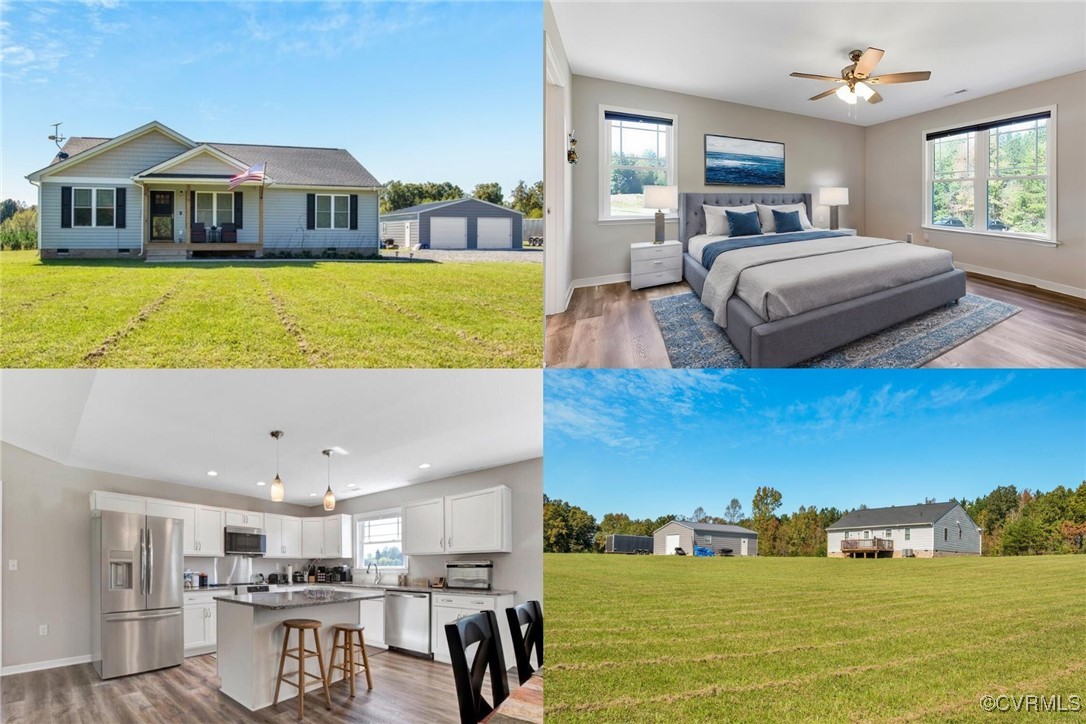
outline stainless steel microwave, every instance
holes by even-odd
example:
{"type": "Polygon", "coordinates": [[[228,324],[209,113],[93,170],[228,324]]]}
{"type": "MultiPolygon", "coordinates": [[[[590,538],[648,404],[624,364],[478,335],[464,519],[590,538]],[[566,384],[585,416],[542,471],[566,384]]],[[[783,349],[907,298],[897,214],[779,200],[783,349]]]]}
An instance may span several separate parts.
{"type": "Polygon", "coordinates": [[[231,526],[226,526],[224,531],[225,555],[254,556],[264,556],[266,552],[266,537],[263,530],[256,528],[231,526]]]}

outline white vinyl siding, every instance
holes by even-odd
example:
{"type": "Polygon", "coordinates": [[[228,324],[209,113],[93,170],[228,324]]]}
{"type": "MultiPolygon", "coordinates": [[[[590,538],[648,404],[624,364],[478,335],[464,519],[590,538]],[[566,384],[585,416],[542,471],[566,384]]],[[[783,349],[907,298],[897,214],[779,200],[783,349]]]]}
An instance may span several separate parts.
{"type": "Polygon", "coordinates": [[[173,174],[216,175],[227,175],[232,176],[241,173],[242,171],[214,156],[205,152],[169,167],[163,172],[173,174]]]}
{"type": "MultiPolygon", "coordinates": [[[[41,183],[40,244],[41,249],[60,249],[83,250],[95,249],[110,250],[126,248],[138,252],[142,248],[141,231],[142,204],[140,187],[119,182],[114,186],[97,186],[91,188],[126,188],[126,228],[118,228],[114,225],[61,228],[61,187],[69,184],[51,183],[46,180],[41,183]]],[[[73,210],[75,192],[73,188],[73,210]]]]}
{"type": "Polygon", "coordinates": [[[968,554],[980,554],[981,539],[977,528],[961,506],[956,506],[935,522],[936,537],[934,550],[938,552],[948,552],[968,554]],[[944,530],[947,534],[944,541],[944,530]]]}
{"type": "MultiPolygon", "coordinates": [[[[893,541],[895,554],[900,556],[900,550],[911,549],[915,551],[934,551],[933,529],[930,525],[920,526],[912,526],[894,526],[889,529],[890,535],[886,536],[886,529],[880,529],[876,531],[867,530],[873,533],[877,533],[878,538],[887,538],[893,541]]],[[[864,529],[857,529],[827,531],[827,554],[839,554],[841,550],[841,541],[845,539],[859,539],[863,538],[864,529]]],[[[940,529],[939,535],[941,539],[942,534],[940,529]]]]}
{"type": "Polygon", "coordinates": [[[315,225],[318,230],[344,230],[349,228],[349,195],[339,195],[316,194],[315,203],[315,225]]]}
{"type": "MultiPolygon", "coordinates": [[[[161,163],[188,150],[187,147],[157,131],[151,131],[139,137],[80,162],[74,162],[69,166],[57,171],[57,176],[70,177],[130,177],[161,163]]],[[[43,180],[49,180],[47,175],[43,180]]]]}
{"type": "MultiPolygon", "coordinates": [[[[378,248],[378,192],[373,190],[348,190],[346,194],[358,194],[358,230],[336,229],[305,230],[307,190],[269,187],[265,190],[265,249],[308,249],[321,250],[328,247],[360,250],[378,248]]],[[[248,231],[257,229],[258,217],[258,188],[246,192],[244,228],[248,231]]]]}

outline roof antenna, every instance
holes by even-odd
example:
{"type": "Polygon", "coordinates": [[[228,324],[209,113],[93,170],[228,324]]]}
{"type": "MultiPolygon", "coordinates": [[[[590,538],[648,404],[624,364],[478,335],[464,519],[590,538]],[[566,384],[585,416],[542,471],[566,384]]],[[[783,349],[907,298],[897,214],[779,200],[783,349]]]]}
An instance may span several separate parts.
{"type": "MultiPolygon", "coordinates": [[[[54,133],[48,136],[48,139],[54,141],[59,149],[62,149],[62,144],[67,138],[59,133],[59,127],[63,122],[58,122],[50,125],[54,126],[54,133]]],[[[61,150],[57,155],[62,159],[67,158],[68,154],[62,152],[61,150]]]]}

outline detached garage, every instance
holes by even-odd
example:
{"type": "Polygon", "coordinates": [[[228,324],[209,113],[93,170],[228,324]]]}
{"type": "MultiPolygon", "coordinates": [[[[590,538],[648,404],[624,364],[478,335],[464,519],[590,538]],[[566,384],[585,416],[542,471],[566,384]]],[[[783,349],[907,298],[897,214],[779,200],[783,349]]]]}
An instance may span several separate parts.
{"type": "Polygon", "coordinates": [[[381,239],[393,239],[400,246],[419,244],[424,248],[437,249],[467,249],[498,250],[521,249],[523,238],[523,213],[473,198],[466,198],[457,200],[434,202],[402,209],[381,216],[381,239]]]}
{"type": "Polygon", "coordinates": [[[653,535],[654,542],[653,549],[655,555],[674,555],[678,547],[688,555],[692,555],[696,546],[711,549],[715,555],[754,556],[758,554],[758,532],[737,525],[696,523],[687,521],[673,520],[655,531],[653,535]]]}

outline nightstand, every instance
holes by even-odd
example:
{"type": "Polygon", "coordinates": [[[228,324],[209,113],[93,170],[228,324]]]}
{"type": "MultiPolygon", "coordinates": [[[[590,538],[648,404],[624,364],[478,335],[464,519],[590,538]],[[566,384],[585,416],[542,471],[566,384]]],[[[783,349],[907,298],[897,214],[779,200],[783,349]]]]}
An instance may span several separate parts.
{"type": "Polygon", "coordinates": [[[669,240],[659,244],[644,242],[631,244],[631,260],[630,283],[632,290],[681,281],[682,277],[682,244],[676,240],[669,240]]]}

